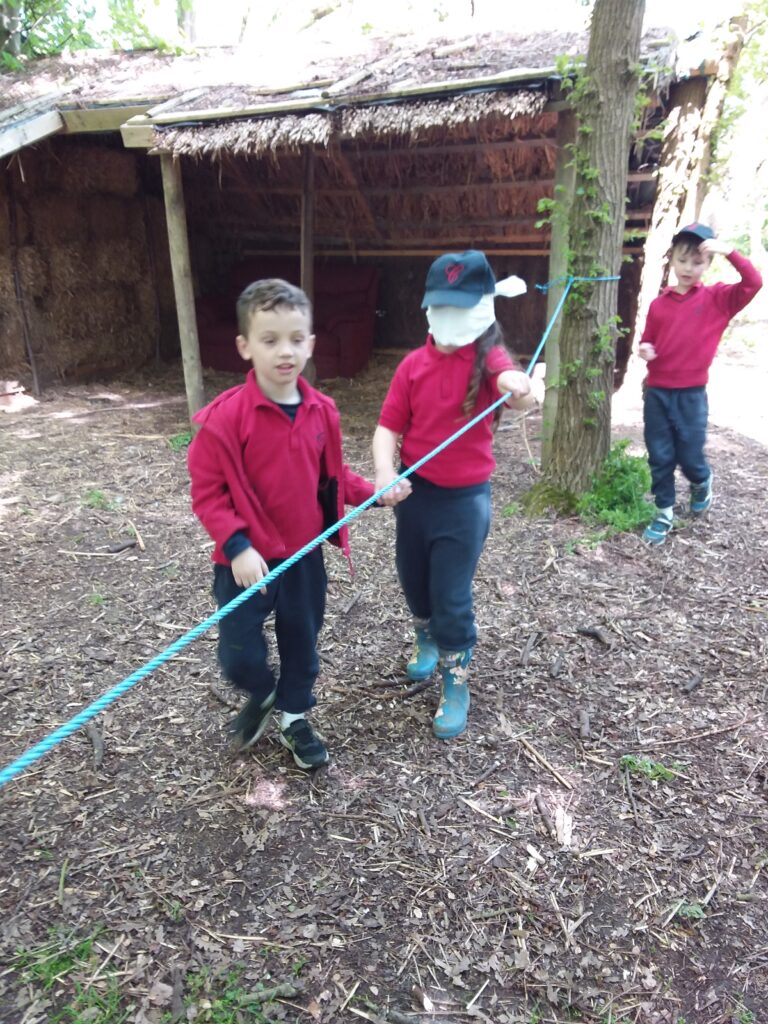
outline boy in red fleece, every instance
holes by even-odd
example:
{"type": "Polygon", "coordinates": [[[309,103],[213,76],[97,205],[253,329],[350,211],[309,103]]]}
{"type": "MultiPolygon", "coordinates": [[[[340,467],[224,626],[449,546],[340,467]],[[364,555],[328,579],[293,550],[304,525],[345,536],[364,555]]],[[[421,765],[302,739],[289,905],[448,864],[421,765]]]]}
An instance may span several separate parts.
{"type": "Polygon", "coordinates": [[[708,415],[706,387],[709,369],[728,322],[753,299],[763,284],[759,273],[749,260],[715,237],[712,229],[697,222],[682,228],[672,239],[671,264],[678,283],[666,289],[651,303],[638,355],[649,363],[644,392],[644,431],[657,514],[642,536],[651,545],[663,544],[672,527],[675,496],[675,470],[678,465],[690,483],[690,511],[695,517],[707,511],[712,503],[712,471],[704,455],[708,415]],[[737,284],[702,285],[701,279],[716,253],[725,255],[742,277],[737,284]]]}
{"type": "MultiPolygon", "coordinates": [[[[307,384],[300,375],[314,348],[309,300],[303,291],[280,279],[267,279],[248,285],[237,302],[238,329],[236,345],[242,358],[253,363],[244,384],[226,391],[193,418],[201,426],[188,451],[193,510],[215,542],[213,591],[221,608],[344,515],[344,504],[360,504],[374,493],[371,483],[352,472],[343,462],[339,414],[333,401],[307,384]]],[[[246,704],[228,727],[235,749],[249,748],[263,735],[274,708],[281,712],[279,739],[302,769],[316,768],[328,760],[326,747],[304,716],[316,702],[313,690],[319,667],[316,640],[323,621],[327,578],[319,545],[219,622],[219,660],[229,682],[249,695],[246,704]],[[273,611],[280,665],[277,682],[268,663],[262,624],[273,611]]],[[[411,490],[404,482],[380,500],[392,506],[411,490]]],[[[349,557],[348,530],[344,526],[331,538],[349,557]]]]}

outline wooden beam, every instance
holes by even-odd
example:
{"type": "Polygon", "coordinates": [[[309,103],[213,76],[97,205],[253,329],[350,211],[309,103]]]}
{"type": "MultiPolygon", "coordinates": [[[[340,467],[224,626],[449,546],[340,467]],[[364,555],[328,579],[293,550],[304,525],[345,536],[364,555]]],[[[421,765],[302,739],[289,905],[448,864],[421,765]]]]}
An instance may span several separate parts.
{"type": "Polygon", "coordinates": [[[41,140],[63,130],[64,122],[58,110],[49,110],[7,127],[0,132],[0,159],[28,145],[41,140]]]}
{"type": "Polygon", "coordinates": [[[303,181],[300,234],[300,278],[301,286],[312,303],[314,300],[314,200],[315,196],[314,187],[314,151],[310,148],[305,148],[303,156],[303,181]]]}
{"type": "Polygon", "coordinates": [[[152,148],[155,143],[155,131],[152,123],[146,115],[140,115],[131,118],[120,126],[121,137],[126,148],[152,148]]]}
{"type": "MultiPolygon", "coordinates": [[[[314,150],[308,146],[303,153],[303,168],[300,237],[300,285],[314,306],[314,213],[315,191],[315,163],[314,150]]],[[[317,370],[314,361],[310,356],[302,372],[311,385],[317,381],[317,370]]]]}
{"type": "MultiPolygon", "coordinates": [[[[485,190],[498,191],[519,189],[523,190],[554,186],[556,178],[541,178],[510,180],[489,182],[471,181],[454,184],[400,186],[395,190],[397,195],[432,195],[436,193],[463,192],[470,190],[485,190]]],[[[299,186],[275,186],[265,185],[262,191],[268,195],[288,196],[301,194],[299,186]]],[[[392,195],[394,189],[390,186],[367,186],[361,185],[357,187],[362,195],[367,197],[392,195]]],[[[316,190],[317,197],[344,198],[351,196],[350,188],[322,187],[316,190]]],[[[654,172],[632,172],[627,177],[627,182],[638,182],[654,180],[655,176],[654,172]]]]}
{"type": "Polygon", "coordinates": [[[58,108],[64,122],[64,131],[69,134],[111,131],[117,131],[128,119],[146,112],[149,106],[148,102],[128,105],[102,105],[86,108],[58,108]]]}
{"type": "MultiPolygon", "coordinates": [[[[445,245],[437,248],[427,246],[426,242],[419,240],[418,247],[413,248],[369,249],[365,248],[352,250],[338,248],[316,249],[315,256],[325,258],[383,258],[390,257],[433,256],[445,253],[445,245]]],[[[549,249],[521,249],[511,245],[499,247],[501,240],[494,246],[486,246],[482,249],[487,255],[542,256],[549,255],[549,249]]],[[[298,249],[283,250],[252,248],[245,248],[241,255],[251,257],[293,257],[299,255],[298,249]]],[[[641,247],[624,246],[623,252],[628,253],[639,254],[643,251],[641,247]]],[[[459,244],[464,245],[468,244],[466,237],[459,244]]]]}
{"type": "Polygon", "coordinates": [[[205,404],[205,400],[196,320],[186,219],[180,163],[164,153],[161,158],[162,178],[172,272],[181,346],[184,377],[190,419],[205,404]]]}

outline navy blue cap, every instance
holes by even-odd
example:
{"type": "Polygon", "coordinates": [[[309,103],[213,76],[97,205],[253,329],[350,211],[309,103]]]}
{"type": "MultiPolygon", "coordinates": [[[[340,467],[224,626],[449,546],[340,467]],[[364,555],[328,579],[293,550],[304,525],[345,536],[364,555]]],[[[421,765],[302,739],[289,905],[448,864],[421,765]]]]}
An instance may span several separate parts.
{"type": "Polygon", "coordinates": [[[682,236],[692,236],[700,242],[715,238],[715,232],[708,226],[698,222],[695,222],[680,229],[674,236],[672,240],[673,246],[683,239],[682,236]]]}
{"type": "Polygon", "coordinates": [[[460,253],[448,253],[437,258],[432,264],[427,274],[425,295],[421,307],[445,305],[466,308],[473,308],[484,295],[491,295],[495,293],[496,279],[484,253],[477,250],[470,250],[460,253]]]}

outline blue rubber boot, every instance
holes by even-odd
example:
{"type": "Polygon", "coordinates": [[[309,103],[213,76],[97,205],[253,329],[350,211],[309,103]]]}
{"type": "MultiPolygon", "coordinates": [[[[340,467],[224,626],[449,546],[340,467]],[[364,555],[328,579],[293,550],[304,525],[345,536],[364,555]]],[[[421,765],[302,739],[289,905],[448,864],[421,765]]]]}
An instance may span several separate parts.
{"type": "Polygon", "coordinates": [[[433,732],[438,739],[449,739],[458,736],[465,730],[470,703],[470,696],[468,680],[468,673],[472,652],[472,648],[458,652],[440,652],[440,668],[442,676],[442,690],[439,706],[433,720],[433,732]]]}
{"type": "Polygon", "coordinates": [[[407,677],[413,681],[425,680],[431,676],[438,664],[438,650],[429,630],[429,622],[422,620],[414,620],[415,634],[413,650],[406,667],[407,677]]]}

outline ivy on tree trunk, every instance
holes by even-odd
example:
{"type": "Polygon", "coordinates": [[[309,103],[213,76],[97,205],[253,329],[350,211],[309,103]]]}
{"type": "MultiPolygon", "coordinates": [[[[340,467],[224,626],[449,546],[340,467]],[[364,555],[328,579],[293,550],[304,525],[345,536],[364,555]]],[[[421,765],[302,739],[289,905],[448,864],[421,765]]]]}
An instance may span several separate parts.
{"type": "MultiPolygon", "coordinates": [[[[569,215],[569,274],[577,278],[618,275],[622,258],[628,154],[639,84],[639,54],[645,0],[595,0],[586,64],[571,78],[571,101],[577,114],[577,132],[573,152],[576,176],[574,196],[569,215]]],[[[575,282],[565,306],[560,341],[560,367],[558,401],[549,457],[544,467],[544,484],[575,495],[586,490],[610,448],[610,414],[617,322],[618,281],[575,282]]]]}

